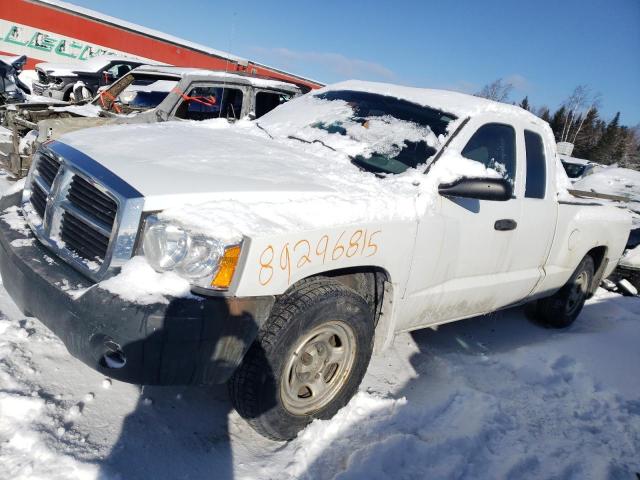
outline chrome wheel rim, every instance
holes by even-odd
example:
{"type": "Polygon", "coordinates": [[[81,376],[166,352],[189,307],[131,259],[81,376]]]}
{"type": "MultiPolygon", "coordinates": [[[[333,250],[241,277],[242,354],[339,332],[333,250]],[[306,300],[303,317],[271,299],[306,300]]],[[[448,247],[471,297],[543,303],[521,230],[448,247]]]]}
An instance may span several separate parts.
{"type": "Polygon", "coordinates": [[[283,405],[287,411],[295,415],[304,415],[312,413],[321,409],[331,402],[341,390],[349,377],[355,361],[356,353],[356,344],[355,335],[352,328],[344,322],[336,321],[330,321],[316,328],[299,340],[290,355],[281,376],[281,397],[283,405]]]}
{"type": "Polygon", "coordinates": [[[574,313],[581,304],[582,300],[586,297],[588,286],[588,277],[587,272],[582,271],[576,278],[574,282],[571,287],[571,290],[568,297],[566,309],[567,314],[570,315],[574,313]]]}

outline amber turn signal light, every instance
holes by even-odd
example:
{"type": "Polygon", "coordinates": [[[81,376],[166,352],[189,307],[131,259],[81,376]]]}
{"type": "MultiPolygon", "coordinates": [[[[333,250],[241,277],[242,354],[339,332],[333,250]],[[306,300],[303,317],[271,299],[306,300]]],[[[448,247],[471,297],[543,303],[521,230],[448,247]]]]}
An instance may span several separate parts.
{"type": "Polygon", "coordinates": [[[220,266],[214,278],[211,283],[211,286],[215,288],[224,289],[228,288],[232,280],[240,255],[240,246],[233,246],[225,249],[224,255],[220,261],[220,266]]]}

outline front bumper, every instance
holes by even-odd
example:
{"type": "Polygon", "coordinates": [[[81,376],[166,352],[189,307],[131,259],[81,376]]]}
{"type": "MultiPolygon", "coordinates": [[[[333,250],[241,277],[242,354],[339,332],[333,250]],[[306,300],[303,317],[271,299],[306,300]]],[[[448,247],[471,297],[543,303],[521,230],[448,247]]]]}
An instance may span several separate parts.
{"type": "Polygon", "coordinates": [[[105,375],[125,382],[150,385],[205,384],[223,383],[231,376],[256,336],[259,328],[266,319],[274,302],[271,296],[246,298],[193,296],[189,298],[169,298],[166,304],[141,305],[125,301],[95,284],[65,263],[59,260],[38,242],[27,227],[16,229],[15,210],[11,224],[4,217],[6,209],[19,204],[20,193],[3,198],[0,202],[0,270],[4,286],[15,302],[26,315],[35,316],[61,339],[71,354],[105,375]]]}

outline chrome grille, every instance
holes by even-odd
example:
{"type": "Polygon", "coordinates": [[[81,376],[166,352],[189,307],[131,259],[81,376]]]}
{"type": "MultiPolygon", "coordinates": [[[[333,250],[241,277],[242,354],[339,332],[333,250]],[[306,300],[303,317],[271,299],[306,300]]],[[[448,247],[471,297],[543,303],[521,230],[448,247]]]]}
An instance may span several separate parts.
{"type": "Polygon", "coordinates": [[[81,257],[91,261],[103,262],[107,252],[109,243],[109,236],[104,235],[98,231],[90,224],[73,215],[70,211],[65,211],[62,216],[60,236],[67,248],[81,257]]]}
{"type": "Polygon", "coordinates": [[[113,225],[117,210],[117,204],[109,197],[81,177],[76,175],[72,181],[66,198],[85,213],[94,217],[110,229],[113,225]]]}
{"type": "Polygon", "coordinates": [[[31,203],[38,214],[40,218],[44,218],[45,210],[46,208],[47,194],[38,184],[34,184],[32,188],[31,203]]]}
{"type": "Polygon", "coordinates": [[[60,142],[54,141],[40,147],[34,156],[32,164],[23,193],[22,206],[23,213],[32,230],[40,242],[59,257],[97,282],[117,271],[134,253],[144,199],[142,194],[101,165],[77,150],[60,142]]]}
{"type": "Polygon", "coordinates": [[[40,175],[45,182],[48,188],[51,188],[54,180],[59,170],[60,166],[59,162],[51,157],[47,155],[40,155],[37,165],[37,170],[40,175]]]}
{"type": "Polygon", "coordinates": [[[117,209],[117,205],[115,201],[91,183],[78,175],[74,175],[67,191],[66,200],[61,205],[64,211],[61,222],[60,236],[69,250],[88,260],[102,262],[106,256],[109,244],[109,240],[115,220],[117,209]]]}
{"type": "Polygon", "coordinates": [[[32,188],[32,194],[30,200],[34,209],[41,219],[44,219],[46,207],[47,198],[50,192],[55,178],[60,168],[60,163],[50,156],[42,154],[37,159],[35,166],[34,182],[32,188]]]}

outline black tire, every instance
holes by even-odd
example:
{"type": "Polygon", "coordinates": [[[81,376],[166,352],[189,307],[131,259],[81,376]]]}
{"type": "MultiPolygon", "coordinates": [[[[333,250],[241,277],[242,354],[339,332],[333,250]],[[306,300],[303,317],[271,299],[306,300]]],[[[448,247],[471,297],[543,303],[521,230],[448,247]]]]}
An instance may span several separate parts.
{"type": "Polygon", "coordinates": [[[544,324],[554,328],[565,328],[571,325],[575,320],[581,311],[587,298],[589,289],[593,279],[595,268],[593,258],[588,254],[581,262],[568,281],[560,290],[550,297],[539,300],[537,304],[537,318],[544,324]]]}
{"type": "Polygon", "coordinates": [[[353,290],[334,280],[326,278],[315,278],[304,282],[287,292],[276,302],[269,318],[261,328],[257,338],[228,384],[231,401],[238,413],[261,435],[274,440],[289,440],[314,419],[329,419],[351,399],[356,392],[368,366],[373,349],[374,327],[371,310],[365,300],[353,290]],[[299,355],[293,356],[301,341],[327,325],[347,325],[350,329],[349,342],[355,341],[355,351],[350,357],[350,368],[344,371],[334,383],[336,389],[326,404],[316,411],[294,414],[286,407],[282,392],[284,372],[288,370],[291,362],[298,362],[299,355]]]}

